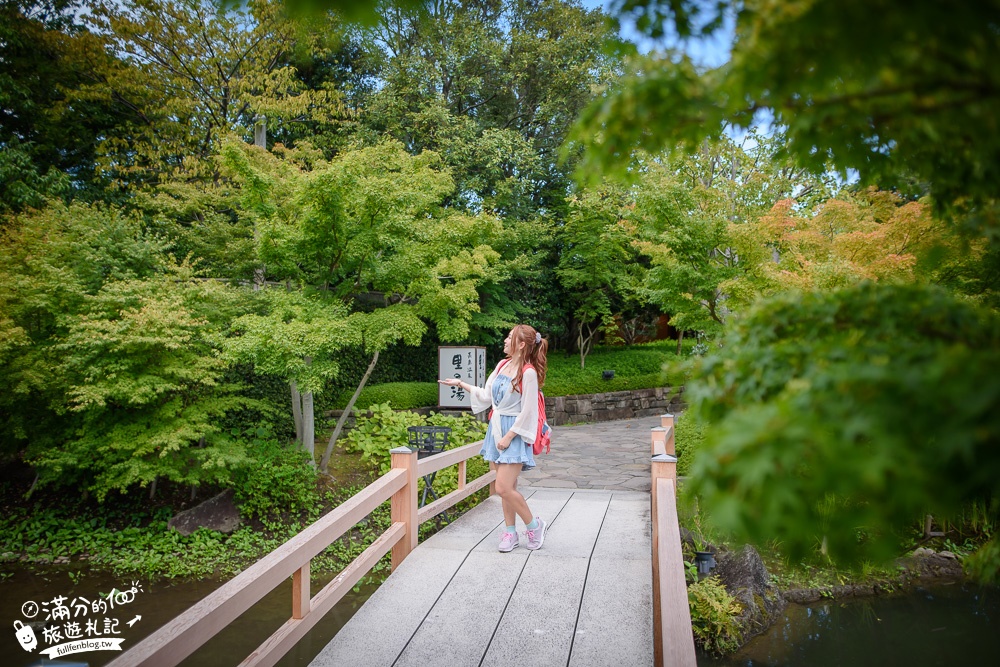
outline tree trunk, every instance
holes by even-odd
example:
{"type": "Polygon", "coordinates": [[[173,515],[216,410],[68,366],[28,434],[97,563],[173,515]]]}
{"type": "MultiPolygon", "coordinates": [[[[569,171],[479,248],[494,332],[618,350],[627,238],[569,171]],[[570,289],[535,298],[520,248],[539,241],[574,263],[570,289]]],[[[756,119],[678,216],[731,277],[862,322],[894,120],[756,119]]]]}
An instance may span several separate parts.
{"type": "Polygon", "coordinates": [[[684,333],[682,329],[678,329],[677,347],[677,351],[676,353],[679,357],[682,353],[682,342],[684,333]]]}
{"type": "Polygon", "coordinates": [[[589,353],[592,348],[593,340],[598,329],[586,325],[588,334],[585,338],[583,333],[585,324],[581,322],[578,327],[578,344],[580,353],[581,369],[585,369],[585,358],[589,353]]]}
{"type": "Polygon", "coordinates": [[[377,363],[380,354],[376,350],[364,375],[355,391],[341,415],[329,441],[320,464],[320,470],[325,472],[331,458],[334,445],[341,432],[346,421],[355,403],[377,363]]]}
{"type": "Polygon", "coordinates": [[[302,398],[297,388],[297,384],[295,380],[290,380],[290,387],[292,408],[295,431],[295,443],[301,446],[303,442],[302,400],[302,398]]]}
{"type": "MultiPolygon", "coordinates": [[[[305,451],[309,453],[309,457],[310,465],[315,467],[315,428],[313,395],[311,391],[302,394],[302,445],[305,451]]],[[[311,357],[305,357],[304,360],[307,366],[311,363],[311,357]]]]}
{"type": "MultiPolygon", "coordinates": [[[[255,117],[254,136],[254,142],[255,146],[266,149],[266,118],[260,114],[255,117]]],[[[253,290],[258,291],[264,287],[265,281],[265,268],[262,266],[254,269],[253,290]]],[[[256,241],[259,238],[257,229],[255,224],[254,236],[256,241]]]]}
{"type": "Polygon", "coordinates": [[[303,430],[303,449],[309,454],[311,466],[315,467],[315,437],[314,404],[312,392],[305,392],[302,396],[303,430]]]}

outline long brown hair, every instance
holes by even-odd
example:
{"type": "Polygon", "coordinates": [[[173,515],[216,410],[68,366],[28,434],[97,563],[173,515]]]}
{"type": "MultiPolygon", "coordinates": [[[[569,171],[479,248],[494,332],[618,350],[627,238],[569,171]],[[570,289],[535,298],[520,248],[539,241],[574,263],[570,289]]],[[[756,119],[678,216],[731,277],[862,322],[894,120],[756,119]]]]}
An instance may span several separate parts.
{"type": "Polygon", "coordinates": [[[539,390],[544,384],[547,367],[547,353],[548,343],[547,339],[542,338],[536,344],[537,333],[535,329],[529,325],[521,324],[513,327],[510,334],[511,346],[511,361],[518,359],[519,365],[517,374],[513,380],[513,387],[520,391],[524,368],[528,364],[532,365],[537,373],[539,390]],[[523,341],[524,347],[519,346],[523,341]]]}

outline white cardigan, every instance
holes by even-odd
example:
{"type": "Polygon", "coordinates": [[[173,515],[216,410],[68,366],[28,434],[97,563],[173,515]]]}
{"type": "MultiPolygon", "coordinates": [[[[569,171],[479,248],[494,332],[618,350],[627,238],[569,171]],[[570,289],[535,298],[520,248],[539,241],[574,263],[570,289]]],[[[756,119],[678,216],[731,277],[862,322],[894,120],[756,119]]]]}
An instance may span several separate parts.
{"type": "Polygon", "coordinates": [[[488,377],[484,388],[472,387],[470,394],[473,413],[480,413],[492,407],[493,415],[489,425],[496,443],[505,435],[500,424],[500,416],[516,416],[516,420],[510,430],[521,436],[525,443],[530,444],[534,442],[537,434],[538,408],[538,378],[534,369],[528,369],[523,373],[521,392],[510,390],[499,404],[494,404],[492,400],[493,392],[493,384],[499,373],[500,363],[488,377]]]}

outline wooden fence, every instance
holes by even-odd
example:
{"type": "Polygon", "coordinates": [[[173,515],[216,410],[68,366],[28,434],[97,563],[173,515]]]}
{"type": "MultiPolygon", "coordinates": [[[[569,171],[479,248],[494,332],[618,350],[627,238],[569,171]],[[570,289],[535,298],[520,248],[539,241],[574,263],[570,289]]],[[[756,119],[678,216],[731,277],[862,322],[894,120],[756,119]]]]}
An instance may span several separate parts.
{"type": "Polygon", "coordinates": [[[673,414],[661,416],[661,427],[651,429],[652,453],[651,478],[651,494],[654,652],[654,664],[658,667],[695,667],[696,661],[676,504],[676,466],[674,426],[673,414]]]}
{"type": "Polygon", "coordinates": [[[480,452],[481,441],[417,461],[417,453],[404,446],[391,450],[392,469],[367,487],[111,662],[107,667],[171,667],[181,662],[280,584],[291,577],[293,590],[291,617],[241,663],[241,667],[267,667],[274,664],[293,646],[391,549],[393,569],[417,546],[419,525],[488,485],[493,493],[496,474],[493,470],[471,482],[466,481],[466,461],[480,452]],[[387,500],[391,502],[391,526],[334,579],[313,596],[310,590],[310,561],[387,500]],[[418,509],[417,479],[457,463],[458,467],[458,488],[427,506],[418,509]]]}

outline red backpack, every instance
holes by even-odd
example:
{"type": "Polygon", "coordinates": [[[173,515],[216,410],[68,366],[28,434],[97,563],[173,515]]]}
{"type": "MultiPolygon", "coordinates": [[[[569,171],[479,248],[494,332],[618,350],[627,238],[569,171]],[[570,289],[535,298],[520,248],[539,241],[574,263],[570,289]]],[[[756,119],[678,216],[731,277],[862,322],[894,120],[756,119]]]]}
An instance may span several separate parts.
{"type": "MultiPolygon", "coordinates": [[[[539,388],[538,395],[538,420],[536,436],[532,446],[534,454],[549,453],[550,449],[551,435],[551,427],[547,424],[545,408],[545,397],[539,388]]],[[[505,358],[499,365],[498,370],[502,369],[509,360],[505,358]]],[[[534,369],[533,365],[529,363],[524,366],[522,370],[534,369]]],[[[492,410],[489,415],[492,417],[492,410]]]]}

